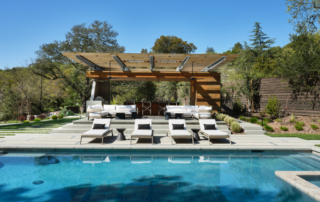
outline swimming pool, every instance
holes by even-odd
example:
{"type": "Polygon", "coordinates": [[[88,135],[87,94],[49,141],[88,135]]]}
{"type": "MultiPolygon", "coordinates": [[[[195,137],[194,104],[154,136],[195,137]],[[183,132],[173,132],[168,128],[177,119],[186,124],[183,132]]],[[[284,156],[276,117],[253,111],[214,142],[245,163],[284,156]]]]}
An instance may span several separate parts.
{"type": "Polygon", "coordinates": [[[275,176],[275,171],[303,171],[320,170],[320,157],[309,153],[234,153],[222,152],[218,153],[212,152],[173,152],[167,153],[125,152],[104,153],[79,153],[75,154],[51,153],[11,153],[0,156],[0,201],[102,201],[220,201],[288,201],[292,202],[299,201],[315,201],[306,195],[275,176]]]}

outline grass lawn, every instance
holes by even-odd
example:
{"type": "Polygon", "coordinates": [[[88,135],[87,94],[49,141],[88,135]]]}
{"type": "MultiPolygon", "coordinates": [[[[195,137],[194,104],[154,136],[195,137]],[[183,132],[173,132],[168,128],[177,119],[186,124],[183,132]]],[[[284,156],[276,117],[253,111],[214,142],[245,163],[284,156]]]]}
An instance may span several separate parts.
{"type": "Polygon", "coordinates": [[[267,133],[265,134],[271,137],[296,137],[307,140],[320,140],[320,134],[269,134],[267,133]]]}
{"type": "MultiPolygon", "coordinates": [[[[63,118],[65,119],[49,120],[45,120],[38,122],[24,123],[16,124],[12,125],[0,126],[0,136],[11,136],[18,133],[28,133],[37,134],[35,133],[42,134],[47,134],[53,129],[51,128],[56,128],[61,127],[61,126],[79,119],[80,118],[63,118]]],[[[0,138],[4,138],[2,137],[0,137],[0,138]]]]}

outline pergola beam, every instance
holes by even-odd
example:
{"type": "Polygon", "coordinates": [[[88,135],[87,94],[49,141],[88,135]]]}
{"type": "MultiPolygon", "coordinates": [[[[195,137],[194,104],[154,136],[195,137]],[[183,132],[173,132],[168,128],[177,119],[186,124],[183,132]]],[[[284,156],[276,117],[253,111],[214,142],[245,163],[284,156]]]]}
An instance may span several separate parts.
{"type": "Polygon", "coordinates": [[[181,72],[184,66],[188,60],[189,60],[190,56],[186,56],[179,66],[180,67],[177,67],[176,71],[181,72]]]}
{"type": "Polygon", "coordinates": [[[215,68],[216,67],[221,63],[228,57],[224,56],[220,58],[211,64],[207,66],[207,67],[201,70],[200,72],[206,72],[210,71],[210,70],[215,68]]]}
{"type": "Polygon", "coordinates": [[[75,55],[77,59],[89,66],[91,70],[102,71],[104,70],[99,66],[89,60],[84,57],[80,55],[75,55]]]}
{"type": "Polygon", "coordinates": [[[153,71],[154,67],[154,56],[149,56],[150,67],[150,71],[153,71]]]}
{"type": "Polygon", "coordinates": [[[114,55],[112,55],[113,59],[117,62],[120,67],[122,71],[129,71],[129,70],[126,66],[120,59],[118,56],[114,55]]]}

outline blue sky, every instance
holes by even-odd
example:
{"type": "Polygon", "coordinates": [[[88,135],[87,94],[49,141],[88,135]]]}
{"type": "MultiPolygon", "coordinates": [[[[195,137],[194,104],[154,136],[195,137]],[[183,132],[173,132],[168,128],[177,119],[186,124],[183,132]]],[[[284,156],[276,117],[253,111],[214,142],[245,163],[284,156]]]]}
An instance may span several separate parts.
{"type": "Polygon", "coordinates": [[[192,1],[186,0],[163,0],[159,1],[151,0],[111,0],[92,0],[88,1],[76,0],[53,0],[49,1],[37,0],[0,0],[0,68],[9,67],[23,66],[32,58],[36,57],[35,51],[39,49],[40,45],[58,40],[64,40],[66,33],[75,25],[85,23],[90,24],[95,20],[106,21],[112,25],[114,30],[118,32],[117,42],[126,48],[126,53],[140,53],[142,48],[150,49],[153,45],[155,40],[162,35],[174,35],[194,44],[198,47],[195,53],[204,53],[207,46],[213,47],[216,52],[224,52],[238,42],[248,41],[255,22],[260,22],[264,32],[271,38],[276,38],[276,46],[285,46],[289,41],[289,34],[294,32],[292,25],[287,22],[290,16],[286,11],[285,0],[279,0],[196,0],[192,1]]]}

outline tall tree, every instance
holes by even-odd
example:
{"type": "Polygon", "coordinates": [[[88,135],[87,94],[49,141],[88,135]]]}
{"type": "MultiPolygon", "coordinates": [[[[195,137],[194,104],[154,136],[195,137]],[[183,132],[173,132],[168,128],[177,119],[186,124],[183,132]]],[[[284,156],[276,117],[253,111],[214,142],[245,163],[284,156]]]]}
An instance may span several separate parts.
{"type": "Polygon", "coordinates": [[[259,22],[255,22],[254,29],[253,29],[250,41],[252,41],[252,45],[251,43],[252,48],[257,54],[257,56],[261,56],[263,52],[271,48],[271,45],[274,44],[274,39],[270,39],[263,31],[262,33],[262,27],[261,27],[259,22]]]}
{"type": "Polygon", "coordinates": [[[240,53],[241,50],[243,50],[243,47],[241,43],[239,42],[237,42],[232,49],[232,53],[240,53]]]}
{"type": "Polygon", "coordinates": [[[187,41],[183,41],[182,39],[175,36],[163,36],[163,35],[159,37],[161,38],[156,39],[156,40],[153,47],[152,46],[152,51],[155,53],[190,53],[194,52],[197,48],[193,43],[188,43],[187,41]]]}
{"type": "Polygon", "coordinates": [[[287,9],[287,13],[290,13],[292,17],[289,21],[291,23],[295,26],[297,31],[304,29],[306,31],[313,32],[317,32],[320,21],[320,0],[286,0],[287,9]]]}
{"type": "Polygon", "coordinates": [[[143,49],[142,48],[141,53],[148,53],[148,50],[147,49],[143,49]]]}
{"type": "Polygon", "coordinates": [[[213,47],[207,47],[206,52],[208,54],[210,54],[215,53],[215,49],[214,51],[213,47]]]}
{"type": "Polygon", "coordinates": [[[66,39],[63,41],[55,41],[52,43],[42,45],[38,51],[36,51],[37,57],[35,61],[32,65],[33,71],[35,74],[43,76],[44,79],[55,80],[60,79],[66,86],[71,88],[80,95],[83,107],[85,105],[86,101],[90,96],[91,91],[92,81],[86,80],[85,74],[86,74],[87,67],[73,61],[63,56],[61,52],[119,52],[121,53],[125,51],[125,48],[117,43],[116,38],[119,34],[111,28],[113,27],[105,21],[103,22],[95,21],[87,27],[86,24],[75,25],[66,35],[66,39]]]}

